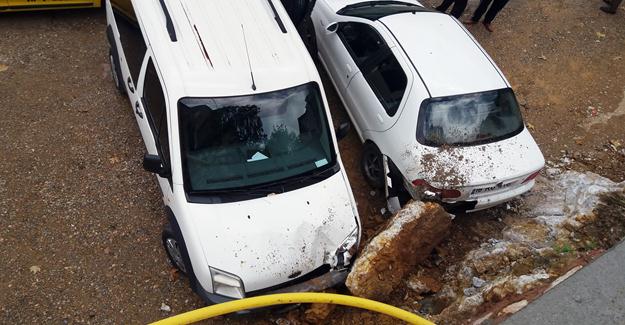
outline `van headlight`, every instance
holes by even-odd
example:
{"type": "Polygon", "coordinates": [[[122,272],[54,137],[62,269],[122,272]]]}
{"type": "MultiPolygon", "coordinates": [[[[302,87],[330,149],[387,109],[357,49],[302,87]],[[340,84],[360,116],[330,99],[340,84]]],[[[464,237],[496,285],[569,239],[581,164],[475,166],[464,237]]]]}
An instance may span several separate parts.
{"type": "Polygon", "coordinates": [[[350,265],[354,256],[355,256],[358,248],[359,236],[359,229],[357,226],[343,242],[336,251],[334,255],[333,262],[333,266],[337,269],[342,269],[350,265]]]}
{"type": "Polygon", "coordinates": [[[245,297],[245,292],[243,283],[240,278],[232,274],[210,267],[210,269],[213,287],[213,293],[221,295],[227,297],[236,299],[240,299],[245,297]]]}

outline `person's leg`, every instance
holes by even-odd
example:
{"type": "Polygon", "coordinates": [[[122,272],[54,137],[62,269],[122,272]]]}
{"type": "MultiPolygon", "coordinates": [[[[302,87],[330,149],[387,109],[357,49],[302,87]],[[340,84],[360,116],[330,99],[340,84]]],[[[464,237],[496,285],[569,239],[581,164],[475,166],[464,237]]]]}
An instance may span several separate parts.
{"type": "Polygon", "coordinates": [[[484,21],[484,24],[490,25],[495,18],[498,13],[503,9],[508,2],[510,0],[494,0],[494,2],[486,14],[484,21]]]}
{"type": "Polygon", "coordinates": [[[451,13],[451,15],[458,19],[462,16],[463,13],[466,8],[468,0],[456,0],[452,10],[451,13]]]}
{"type": "Polygon", "coordinates": [[[616,11],[621,3],[622,3],[623,0],[612,0],[610,4],[610,6],[612,10],[612,11],[616,12],[616,11]]]}
{"type": "Polygon", "coordinates": [[[481,0],[479,5],[475,11],[471,19],[472,22],[474,23],[479,21],[486,11],[493,0],[481,0]]]}
{"type": "Polygon", "coordinates": [[[607,4],[599,8],[606,13],[615,14],[617,9],[621,3],[623,1],[621,0],[604,1],[606,0],[603,1],[607,4]]]}
{"type": "Polygon", "coordinates": [[[437,8],[436,6],[436,10],[442,12],[446,12],[449,7],[450,7],[453,2],[454,4],[454,0],[444,0],[437,8]]]}

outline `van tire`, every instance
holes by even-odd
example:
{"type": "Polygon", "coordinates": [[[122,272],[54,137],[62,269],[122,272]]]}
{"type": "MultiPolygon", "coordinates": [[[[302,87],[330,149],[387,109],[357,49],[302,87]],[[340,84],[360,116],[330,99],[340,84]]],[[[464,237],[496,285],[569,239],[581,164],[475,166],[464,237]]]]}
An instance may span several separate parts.
{"type": "Polygon", "coordinates": [[[361,171],[367,183],[372,187],[376,189],[382,189],[385,185],[385,176],[383,160],[383,155],[375,144],[371,142],[366,142],[364,145],[361,160],[361,171]]]}
{"type": "Polygon", "coordinates": [[[169,222],[162,231],[162,242],[170,264],[184,274],[187,275],[190,269],[190,264],[188,260],[188,253],[183,239],[177,224],[169,222]]]}
{"type": "Polygon", "coordinates": [[[109,50],[109,59],[111,71],[112,78],[116,88],[121,95],[126,95],[126,90],[121,78],[122,75],[119,63],[119,58],[116,52],[111,47],[109,50]]]}

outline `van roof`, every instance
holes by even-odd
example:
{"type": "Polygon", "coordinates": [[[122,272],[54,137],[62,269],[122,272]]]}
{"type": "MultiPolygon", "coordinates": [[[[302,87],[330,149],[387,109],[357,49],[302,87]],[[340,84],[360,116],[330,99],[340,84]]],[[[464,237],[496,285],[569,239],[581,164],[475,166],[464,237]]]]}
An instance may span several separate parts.
{"type": "Polygon", "coordinates": [[[509,87],[508,83],[490,58],[467,31],[451,16],[436,12],[419,12],[415,14],[407,13],[391,15],[380,19],[381,23],[385,25],[398,41],[426,85],[432,97],[438,97],[470,93],[509,87]]]}
{"type": "Polygon", "coordinates": [[[230,96],[257,93],[287,88],[317,79],[315,67],[300,37],[280,2],[276,0],[251,1],[247,0],[162,0],[154,1],[132,0],[137,18],[150,45],[166,84],[171,83],[182,86],[185,96],[230,96]],[[168,32],[166,15],[161,5],[161,1],[166,5],[177,40],[173,41],[168,32]],[[256,90],[252,89],[252,74],[256,90]]]}

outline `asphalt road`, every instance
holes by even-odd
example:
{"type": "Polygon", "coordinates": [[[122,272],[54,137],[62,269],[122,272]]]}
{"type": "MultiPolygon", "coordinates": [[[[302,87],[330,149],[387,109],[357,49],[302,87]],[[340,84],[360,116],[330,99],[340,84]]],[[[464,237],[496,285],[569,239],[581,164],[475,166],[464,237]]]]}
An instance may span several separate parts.
{"type": "Polygon", "coordinates": [[[572,324],[625,324],[625,242],[621,242],[607,253],[551,290],[503,323],[505,325],[515,325],[538,324],[549,325],[572,324]]]}

